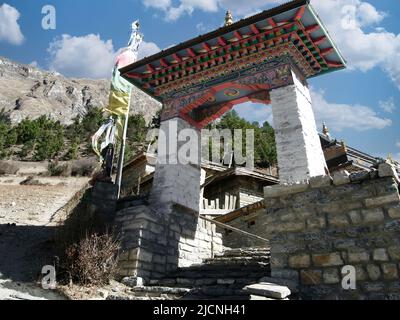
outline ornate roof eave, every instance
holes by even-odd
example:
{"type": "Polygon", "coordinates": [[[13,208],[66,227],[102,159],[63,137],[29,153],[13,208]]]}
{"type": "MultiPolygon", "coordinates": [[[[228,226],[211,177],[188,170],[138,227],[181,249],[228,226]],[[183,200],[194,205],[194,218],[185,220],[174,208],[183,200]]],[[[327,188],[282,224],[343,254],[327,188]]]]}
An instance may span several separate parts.
{"type": "MultiPolygon", "coordinates": [[[[261,56],[263,51],[267,56],[277,54],[276,50],[284,43],[294,44],[291,54],[295,56],[302,53],[296,62],[304,74],[304,78],[309,78],[345,68],[346,62],[320,19],[311,6],[309,0],[295,0],[223,27],[160,52],[119,70],[122,76],[137,87],[161,102],[169,98],[168,92],[174,92],[183,87],[206,81],[213,72],[219,72],[225,65],[229,68],[234,67],[243,68],[243,63],[252,59],[255,64],[263,62],[254,55],[261,56]]],[[[214,75],[219,78],[219,73],[214,75]]]]}
{"type": "Polygon", "coordinates": [[[237,21],[230,25],[226,26],[220,28],[203,35],[197,37],[184,42],[155,54],[138,61],[129,66],[120,69],[121,74],[127,73],[130,70],[136,68],[140,66],[144,66],[156,60],[172,55],[172,54],[192,46],[199,43],[206,42],[224,34],[234,31],[246,25],[255,23],[264,18],[266,19],[268,18],[302,6],[310,4],[310,0],[296,0],[281,5],[268,10],[263,11],[253,16],[237,21]]]}

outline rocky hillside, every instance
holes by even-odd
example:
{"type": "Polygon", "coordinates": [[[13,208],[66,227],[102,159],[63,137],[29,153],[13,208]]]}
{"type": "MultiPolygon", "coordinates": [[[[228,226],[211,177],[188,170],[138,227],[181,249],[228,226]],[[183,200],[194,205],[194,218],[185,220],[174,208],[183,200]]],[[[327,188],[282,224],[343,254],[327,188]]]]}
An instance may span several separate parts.
{"type": "MultiPolygon", "coordinates": [[[[14,62],[0,56],[0,111],[4,108],[13,123],[19,123],[22,119],[27,117],[34,119],[42,115],[49,115],[53,120],[58,120],[63,124],[67,125],[72,123],[72,119],[79,115],[84,115],[91,107],[104,107],[108,104],[109,80],[69,79],[57,73],[41,70],[29,65],[25,65],[14,62]]],[[[150,121],[160,107],[159,103],[147,95],[135,88],[134,87],[131,108],[131,114],[142,113],[146,121],[150,121]]]]}

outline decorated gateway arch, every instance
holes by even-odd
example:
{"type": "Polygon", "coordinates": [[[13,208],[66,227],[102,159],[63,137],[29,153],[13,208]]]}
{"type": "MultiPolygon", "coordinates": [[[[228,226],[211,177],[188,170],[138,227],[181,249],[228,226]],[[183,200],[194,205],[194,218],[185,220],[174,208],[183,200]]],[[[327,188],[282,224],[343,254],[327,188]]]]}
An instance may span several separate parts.
{"type": "MultiPolygon", "coordinates": [[[[180,122],[179,128],[190,127],[200,129],[229,110],[235,105],[248,101],[271,104],[275,128],[280,178],[282,182],[295,182],[326,174],[326,166],[318,135],[314,117],[307,79],[345,68],[346,63],[320,19],[308,0],[296,0],[233,23],[228,16],[224,27],[185,42],[127,66],[120,70],[123,77],[162,103],[161,128],[168,131],[170,121],[180,122]]],[[[157,195],[168,192],[169,187],[174,188],[176,194],[186,194],[191,199],[198,199],[198,187],[200,183],[200,168],[187,167],[178,169],[180,180],[185,171],[190,175],[190,185],[197,186],[192,189],[185,183],[182,190],[178,190],[180,184],[172,183],[170,187],[164,183],[166,176],[170,181],[171,173],[177,165],[159,165],[156,171],[154,187],[157,195]]],[[[198,207],[196,202],[176,198],[171,199],[194,209],[198,207]]]]}

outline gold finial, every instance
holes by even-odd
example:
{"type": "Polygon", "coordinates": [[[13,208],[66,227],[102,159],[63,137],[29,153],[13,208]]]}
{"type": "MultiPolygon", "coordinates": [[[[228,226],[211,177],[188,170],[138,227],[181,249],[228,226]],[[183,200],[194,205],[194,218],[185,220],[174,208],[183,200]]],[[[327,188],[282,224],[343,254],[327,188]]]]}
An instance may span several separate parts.
{"type": "Polygon", "coordinates": [[[234,23],[232,13],[229,9],[226,13],[224,26],[228,26],[233,24],[234,23]]]}
{"type": "Polygon", "coordinates": [[[322,132],[325,136],[330,137],[330,135],[328,127],[327,127],[325,122],[323,123],[322,132]]]}
{"type": "Polygon", "coordinates": [[[392,154],[388,154],[387,159],[388,162],[390,163],[394,163],[393,157],[392,154]]]}
{"type": "Polygon", "coordinates": [[[341,140],[340,143],[341,146],[347,153],[347,149],[346,144],[344,140],[341,140]]]}

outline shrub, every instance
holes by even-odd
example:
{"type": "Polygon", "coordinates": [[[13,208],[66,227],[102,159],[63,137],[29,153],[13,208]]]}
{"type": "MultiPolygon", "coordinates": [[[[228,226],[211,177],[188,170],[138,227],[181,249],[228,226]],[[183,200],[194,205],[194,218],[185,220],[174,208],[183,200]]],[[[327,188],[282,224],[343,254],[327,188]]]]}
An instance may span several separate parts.
{"type": "Polygon", "coordinates": [[[117,254],[119,249],[119,245],[117,241],[115,241],[112,235],[108,233],[101,235],[95,234],[89,234],[79,242],[68,247],[66,251],[66,263],[65,267],[70,279],[74,282],[83,285],[101,285],[108,284],[111,279],[115,276],[117,269],[117,254]]]}
{"type": "Polygon", "coordinates": [[[74,139],[72,142],[70,147],[66,155],[65,154],[65,159],[68,160],[75,160],[78,158],[79,146],[79,139],[74,139]]]}
{"type": "Polygon", "coordinates": [[[65,177],[70,175],[71,173],[71,169],[69,165],[67,164],[59,164],[58,161],[54,161],[54,162],[49,163],[48,168],[48,172],[50,176],[63,176],[65,177]]]}
{"type": "Polygon", "coordinates": [[[19,153],[19,156],[22,158],[27,158],[32,151],[34,150],[34,142],[32,141],[28,141],[30,142],[25,143],[19,153]]]}
{"type": "Polygon", "coordinates": [[[98,168],[99,164],[99,162],[94,158],[90,158],[88,159],[82,159],[74,161],[72,165],[71,171],[71,175],[74,176],[92,176],[93,172],[98,168]]]}
{"type": "Polygon", "coordinates": [[[41,161],[54,158],[59,152],[63,149],[64,145],[63,131],[61,127],[59,128],[55,127],[52,131],[51,129],[45,130],[40,134],[40,138],[36,146],[34,156],[35,160],[41,161]]]}

